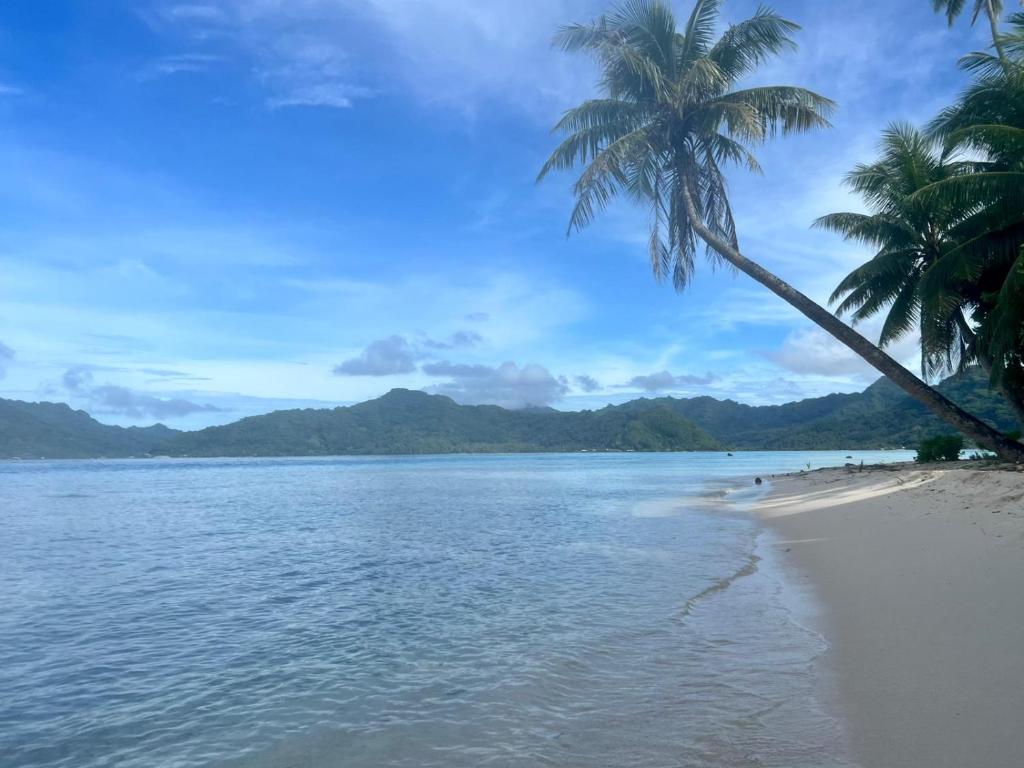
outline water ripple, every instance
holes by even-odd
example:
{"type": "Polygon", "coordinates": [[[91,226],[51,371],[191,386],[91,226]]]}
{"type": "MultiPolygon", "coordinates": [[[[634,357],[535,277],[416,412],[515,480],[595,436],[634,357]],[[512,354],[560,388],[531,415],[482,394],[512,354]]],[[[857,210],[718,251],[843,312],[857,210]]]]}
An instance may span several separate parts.
{"type": "MultiPolygon", "coordinates": [[[[213,766],[688,766],[843,766],[841,729],[818,702],[814,665],[823,641],[789,615],[782,582],[754,554],[758,531],[749,519],[696,507],[708,479],[737,472],[739,464],[720,456],[556,456],[393,459],[0,463],[0,600],[0,764],[5,768],[131,768],[213,766]]],[[[792,453],[789,464],[800,467],[806,457],[792,453]]]]}

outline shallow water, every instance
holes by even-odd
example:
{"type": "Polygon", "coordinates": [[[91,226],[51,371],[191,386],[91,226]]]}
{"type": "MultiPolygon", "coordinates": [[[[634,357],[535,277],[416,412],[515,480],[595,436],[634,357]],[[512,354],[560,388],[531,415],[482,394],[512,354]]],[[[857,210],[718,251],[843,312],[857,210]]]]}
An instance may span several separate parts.
{"type": "MultiPolygon", "coordinates": [[[[802,614],[813,612],[787,584],[757,523],[712,501],[738,477],[844,463],[847,453],[603,454],[253,460],[160,460],[0,463],[0,756],[0,767],[229,766],[847,766],[841,725],[821,704],[815,660],[826,647],[802,614]]],[[[903,460],[908,453],[850,452],[854,461],[903,460]]]]}

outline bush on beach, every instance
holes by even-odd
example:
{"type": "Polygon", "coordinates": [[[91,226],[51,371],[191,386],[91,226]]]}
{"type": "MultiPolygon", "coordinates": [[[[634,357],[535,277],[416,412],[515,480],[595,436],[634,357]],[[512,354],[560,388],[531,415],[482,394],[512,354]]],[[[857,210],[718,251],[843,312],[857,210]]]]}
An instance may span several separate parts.
{"type": "Polygon", "coordinates": [[[964,446],[964,438],[959,435],[937,435],[921,441],[917,450],[916,461],[920,463],[940,461],[957,461],[964,446]]]}

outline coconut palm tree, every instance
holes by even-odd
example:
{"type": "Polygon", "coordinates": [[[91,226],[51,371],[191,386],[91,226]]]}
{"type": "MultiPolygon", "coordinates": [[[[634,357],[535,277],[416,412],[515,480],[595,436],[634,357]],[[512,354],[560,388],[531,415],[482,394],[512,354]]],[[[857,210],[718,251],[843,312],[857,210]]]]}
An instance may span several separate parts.
{"type": "MultiPolygon", "coordinates": [[[[847,184],[864,198],[872,213],[836,213],[819,218],[814,226],[840,233],[846,240],[856,240],[878,249],[873,258],[847,275],[830,297],[830,303],[842,300],[835,311],[839,316],[849,313],[855,324],[887,309],[878,344],[883,347],[917,328],[921,334],[922,374],[928,376],[961,370],[976,362],[992,374],[992,360],[976,331],[977,316],[982,308],[975,281],[963,279],[958,271],[944,273],[942,281],[934,279],[930,271],[940,260],[977,235],[978,207],[962,208],[938,195],[920,196],[915,193],[934,184],[964,176],[978,170],[975,162],[957,161],[942,152],[937,140],[904,123],[893,123],[883,134],[880,157],[875,163],[858,165],[846,178],[847,184]]],[[[1024,398],[1005,381],[998,382],[998,388],[1024,425],[1024,398]]]]}
{"type": "MultiPolygon", "coordinates": [[[[916,328],[922,332],[922,374],[934,375],[958,369],[970,342],[970,328],[921,293],[921,280],[926,271],[953,246],[951,231],[962,217],[959,211],[934,198],[927,201],[910,197],[925,186],[960,173],[960,168],[939,153],[936,142],[905,123],[892,123],[883,133],[878,161],[857,166],[847,176],[844,183],[864,198],[872,213],[834,213],[816,219],[814,227],[834,231],[848,240],[856,240],[878,249],[872,259],[849,273],[830,296],[829,303],[840,301],[835,314],[849,314],[856,325],[888,308],[878,341],[883,348],[916,328]]],[[[954,314],[964,318],[959,307],[954,314]]]]}
{"type": "Polygon", "coordinates": [[[764,8],[715,39],[720,0],[698,0],[681,31],[669,6],[657,0],[631,0],[588,24],[564,27],[555,40],[565,50],[591,53],[602,70],[601,95],[567,111],[555,128],[566,135],[539,173],[541,179],[554,170],[585,166],[574,187],[576,201],[570,218],[569,231],[586,226],[621,192],[652,209],[650,253],[655,277],[671,277],[676,289],[684,289],[695,267],[700,242],[713,262],[723,261],[762,284],[854,351],[913,397],[982,446],[1015,461],[1024,461],[1024,446],[1006,438],[941,395],[860,334],[799,291],[741,253],[722,168],[736,162],[756,171],[760,168],[750,148],[769,137],[825,127],[834,102],[808,90],[790,86],[736,87],[736,82],[773,56],[794,46],[792,35],[799,26],[764,8]]]}
{"type": "MultiPolygon", "coordinates": [[[[997,54],[996,58],[1001,62],[1007,61],[999,28],[999,20],[1003,11],[1003,0],[974,0],[971,21],[972,26],[976,23],[979,16],[984,14],[989,23],[993,44],[997,54]]],[[[945,14],[951,27],[966,8],[967,0],[933,0],[934,10],[945,14]]]]}
{"type": "MultiPolygon", "coordinates": [[[[931,291],[954,275],[974,289],[968,298],[976,307],[978,346],[987,353],[994,382],[1018,392],[1024,391],[1024,65],[1024,46],[1014,46],[1005,69],[985,72],[972,83],[954,105],[942,111],[929,127],[930,133],[945,143],[946,152],[964,151],[979,158],[970,164],[969,172],[931,183],[914,194],[928,205],[937,201],[966,212],[969,217],[965,228],[975,232],[941,257],[925,278],[923,290],[931,291]]],[[[1024,44],[1024,14],[1015,14],[1011,21],[1020,40],[1024,44]]],[[[971,62],[963,61],[965,67],[972,68],[971,62]]]]}

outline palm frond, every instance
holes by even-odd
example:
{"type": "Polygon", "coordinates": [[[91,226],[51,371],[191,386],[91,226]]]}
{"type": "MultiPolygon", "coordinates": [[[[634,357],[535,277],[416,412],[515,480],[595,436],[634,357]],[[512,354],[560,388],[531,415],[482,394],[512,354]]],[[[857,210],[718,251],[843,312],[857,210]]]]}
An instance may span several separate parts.
{"type": "Polygon", "coordinates": [[[737,24],[730,26],[708,53],[708,58],[716,63],[723,73],[733,82],[752,71],[772,57],[786,50],[795,50],[796,45],[791,35],[801,29],[798,25],[779,16],[769,8],[760,7],[753,17],[737,24]]]}
{"type": "Polygon", "coordinates": [[[538,173],[538,182],[553,170],[565,170],[589,161],[600,153],[603,149],[624,136],[640,129],[648,122],[649,116],[642,106],[613,99],[597,99],[587,101],[565,113],[552,130],[569,134],[554,151],[538,173]]]}
{"type": "Polygon", "coordinates": [[[820,217],[811,224],[813,228],[831,231],[841,235],[844,240],[853,240],[877,247],[891,247],[910,248],[919,242],[919,234],[906,222],[896,217],[883,214],[868,214],[849,212],[839,212],[820,217]]]}
{"type": "Polygon", "coordinates": [[[914,194],[924,201],[941,200],[945,205],[962,210],[974,210],[981,200],[1001,200],[1004,204],[1019,210],[1024,210],[1024,171],[1001,171],[964,175],[935,182],[924,187],[914,194]]]}
{"type": "Polygon", "coordinates": [[[707,237],[706,252],[713,267],[723,259],[712,242],[722,249],[738,248],[738,235],[723,168],[735,162],[756,173],[762,170],[750,148],[772,135],[826,127],[835,103],[806,89],[785,86],[751,88],[730,92],[737,79],[776,54],[794,47],[792,36],[799,26],[763,8],[714,39],[722,0],[698,0],[680,31],[666,0],[626,0],[590,23],[561,28],[554,42],[565,50],[590,54],[599,65],[601,98],[590,100],[565,113],[554,128],[563,138],[539,171],[539,180],[555,171],[583,166],[573,189],[575,204],[569,220],[569,232],[586,227],[615,197],[624,195],[650,209],[649,254],[654,275],[681,290],[688,284],[694,270],[698,244],[697,225],[707,237]]]}
{"type": "Polygon", "coordinates": [[[604,209],[620,190],[629,188],[629,165],[642,160],[647,144],[643,130],[638,130],[619,139],[604,149],[590,162],[573,187],[576,200],[569,222],[569,231],[581,230],[590,224],[596,214],[604,209]]]}
{"type": "Polygon", "coordinates": [[[720,11],[721,0],[696,0],[693,10],[688,20],[682,35],[682,43],[679,47],[678,56],[678,66],[682,69],[700,57],[706,56],[711,46],[714,36],[715,27],[720,11]]]}
{"type": "Polygon", "coordinates": [[[809,131],[814,129],[831,127],[829,119],[836,106],[834,101],[807,89],[789,86],[762,86],[734,91],[722,97],[721,101],[747,104],[756,110],[762,123],[762,136],[769,136],[780,132],[784,134],[809,131]]]}

